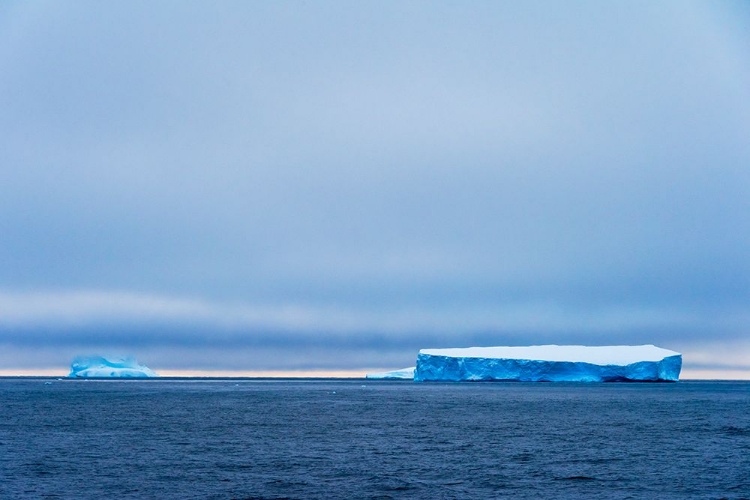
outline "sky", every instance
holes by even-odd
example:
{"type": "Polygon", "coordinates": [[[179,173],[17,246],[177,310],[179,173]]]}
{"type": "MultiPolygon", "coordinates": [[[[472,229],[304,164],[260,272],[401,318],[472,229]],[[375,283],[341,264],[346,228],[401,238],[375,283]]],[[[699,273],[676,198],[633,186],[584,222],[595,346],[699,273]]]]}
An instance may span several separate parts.
{"type": "Polygon", "coordinates": [[[750,379],[750,5],[741,1],[529,1],[51,2],[0,2],[0,373],[65,373],[75,354],[131,355],[161,373],[359,372],[413,366],[418,349],[502,345],[575,344],[598,345],[653,344],[683,353],[685,376],[750,379]]]}

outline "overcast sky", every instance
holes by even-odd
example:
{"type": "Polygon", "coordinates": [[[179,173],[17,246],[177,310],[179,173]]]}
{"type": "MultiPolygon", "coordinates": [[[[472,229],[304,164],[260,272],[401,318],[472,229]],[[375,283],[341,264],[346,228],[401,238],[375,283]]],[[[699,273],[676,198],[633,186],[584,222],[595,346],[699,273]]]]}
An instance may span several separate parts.
{"type": "Polygon", "coordinates": [[[412,366],[418,348],[575,343],[595,345],[651,343],[683,353],[685,370],[729,370],[750,374],[750,6],[744,1],[683,1],[629,2],[301,2],[0,2],[0,371],[66,367],[75,354],[131,354],[155,370],[356,370],[412,366]]]}

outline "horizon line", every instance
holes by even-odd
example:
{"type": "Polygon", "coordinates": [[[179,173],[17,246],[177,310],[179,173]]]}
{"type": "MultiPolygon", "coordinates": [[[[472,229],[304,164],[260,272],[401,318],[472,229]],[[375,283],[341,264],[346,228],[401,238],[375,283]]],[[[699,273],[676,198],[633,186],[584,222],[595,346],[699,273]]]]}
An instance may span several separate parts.
{"type": "MultiPolygon", "coordinates": [[[[276,379],[305,379],[316,378],[339,379],[365,379],[367,374],[388,371],[388,369],[374,368],[370,369],[346,370],[183,370],[156,370],[159,378],[253,378],[276,379]]],[[[742,370],[717,370],[695,369],[683,369],[678,380],[705,380],[750,381],[750,371],[742,370]]],[[[44,368],[40,369],[0,369],[0,377],[47,377],[68,378],[69,368],[44,368]]]]}

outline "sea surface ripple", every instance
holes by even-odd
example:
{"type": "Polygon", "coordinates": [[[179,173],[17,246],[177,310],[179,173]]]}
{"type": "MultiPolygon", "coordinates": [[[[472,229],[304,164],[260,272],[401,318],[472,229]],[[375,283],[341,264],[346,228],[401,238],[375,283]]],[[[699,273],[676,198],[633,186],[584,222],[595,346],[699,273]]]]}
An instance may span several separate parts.
{"type": "Polygon", "coordinates": [[[682,382],[671,384],[482,383],[443,384],[360,380],[160,380],[96,381],[39,379],[0,379],[0,498],[91,499],[111,498],[238,499],[356,499],[571,498],[750,499],[750,382],[682,382]]]}

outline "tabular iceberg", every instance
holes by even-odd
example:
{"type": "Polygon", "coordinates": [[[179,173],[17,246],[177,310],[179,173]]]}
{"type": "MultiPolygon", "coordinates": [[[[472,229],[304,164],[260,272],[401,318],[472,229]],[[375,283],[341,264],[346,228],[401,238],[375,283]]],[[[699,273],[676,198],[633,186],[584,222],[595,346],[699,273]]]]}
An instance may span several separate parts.
{"type": "Polygon", "coordinates": [[[77,356],[71,364],[71,371],[68,377],[75,378],[140,378],[157,377],[158,375],[148,367],[138,364],[135,358],[130,357],[118,358],[106,358],[99,356],[77,356]]]}
{"type": "Polygon", "coordinates": [[[410,367],[403,369],[385,372],[367,374],[365,378],[369,379],[396,380],[413,380],[414,378],[415,367],[410,367]]]}
{"type": "Polygon", "coordinates": [[[569,346],[543,345],[524,347],[481,347],[446,349],[427,349],[419,351],[414,376],[414,381],[550,381],[585,382],[639,381],[678,381],[683,358],[680,353],[650,345],[632,346],[569,346]]]}

